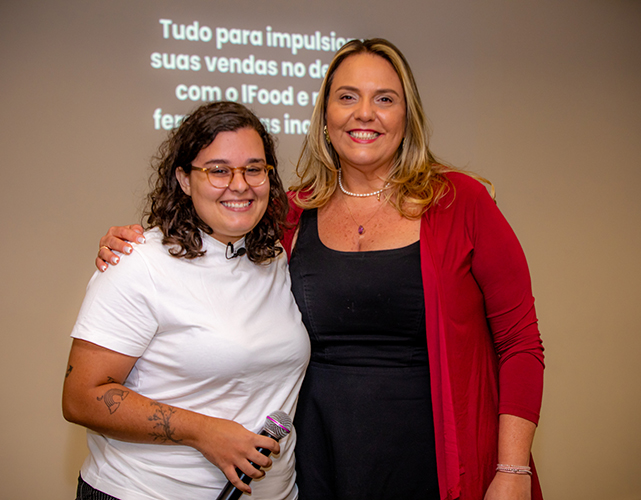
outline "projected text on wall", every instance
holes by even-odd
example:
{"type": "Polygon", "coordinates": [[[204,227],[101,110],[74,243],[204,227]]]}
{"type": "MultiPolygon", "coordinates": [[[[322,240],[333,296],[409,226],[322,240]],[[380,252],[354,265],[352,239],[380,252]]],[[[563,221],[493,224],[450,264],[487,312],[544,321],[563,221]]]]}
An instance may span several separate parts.
{"type": "Polygon", "coordinates": [[[261,30],[226,27],[212,27],[198,21],[183,25],[171,19],[159,19],[157,27],[158,40],[174,51],[157,51],[150,54],[150,67],[164,75],[170,74],[171,97],[173,101],[155,108],[152,115],[153,128],[169,130],[180,124],[185,114],[171,111],[175,108],[185,109],[184,103],[190,103],[192,108],[204,102],[226,100],[243,103],[255,111],[272,134],[302,135],[308,131],[311,110],[318,96],[318,89],[334,52],[351,38],[337,36],[334,31],[327,32],[299,33],[277,30],[270,25],[261,30]]]}

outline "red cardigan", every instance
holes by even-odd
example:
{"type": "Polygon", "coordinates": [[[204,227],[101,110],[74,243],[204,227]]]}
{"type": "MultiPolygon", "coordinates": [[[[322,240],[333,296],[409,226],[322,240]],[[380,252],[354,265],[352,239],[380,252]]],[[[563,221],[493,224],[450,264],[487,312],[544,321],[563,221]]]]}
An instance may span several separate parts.
{"type": "MultiPolygon", "coordinates": [[[[448,177],[452,185],[447,195],[422,216],[420,234],[421,265],[425,299],[427,338],[436,442],[437,469],[442,500],[481,500],[494,476],[498,452],[498,415],[503,413],[519,416],[538,424],[543,384],[543,349],[538,328],[526,259],[514,233],[483,185],[465,174],[449,173],[448,177]]],[[[302,210],[292,204],[289,220],[295,226],[301,217],[302,210]]],[[[538,479],[534,470],[532,500],[542,500],[538,479]]],[[[283,245],[290,255],[294,227],[283,237],[283,245]]]]}

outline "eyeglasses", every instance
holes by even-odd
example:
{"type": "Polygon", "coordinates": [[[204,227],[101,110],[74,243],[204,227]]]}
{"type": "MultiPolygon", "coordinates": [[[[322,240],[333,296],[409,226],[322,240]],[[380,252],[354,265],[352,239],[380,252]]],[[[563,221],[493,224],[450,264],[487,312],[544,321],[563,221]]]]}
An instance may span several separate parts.
{"type": "Polygon", "coordinates": [[[192,170],[195,170],[207,173],[207,178],[212,186],[219,189],[226,188],[231,184],[234,175],[237,171],[241,172],[246,183],[252,187],[257,187],[263,185],[268,178],[268,172],[274,169],[273,165],[253,164],[242,167],[231,167],[223,165],[215,165],[210,168],[191,166],[192,170]]]}

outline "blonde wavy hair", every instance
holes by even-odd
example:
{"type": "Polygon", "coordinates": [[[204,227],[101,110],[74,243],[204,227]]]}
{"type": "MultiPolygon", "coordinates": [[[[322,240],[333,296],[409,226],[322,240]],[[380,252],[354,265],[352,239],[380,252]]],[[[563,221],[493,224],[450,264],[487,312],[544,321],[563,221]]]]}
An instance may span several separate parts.
{"type": "MultiPolygon", "coordinates": [[[[406,103],[406,117],[404,138],[396,153],[387,181],[391,186],[386,192],[388,198],[402,216],[411,219],[417,218],[447,193],[451,185],[444,173],[462,171],[437,159],[429,149],[430,130],[416,83],[409,64],[398,48],[385,39],[376,38],[365,40],[351,40],[338,51],[331,62],[319,92],[319,97],[314,108],[308,133],[305,138],[296,170],[300,182],[289,189],[294,192],[293,202],[305,209],[323,207],[337,189],[340,160],[334,148],[326,142],[324,132],[328,98],[335,72],[346,58],[359,54],[373,54],[381,57],[392,65],[402,84],[406,103]]],[[[463,172],[490,185],[494,198],[494,188],[490,182],[475,174],[463,172]]]]}

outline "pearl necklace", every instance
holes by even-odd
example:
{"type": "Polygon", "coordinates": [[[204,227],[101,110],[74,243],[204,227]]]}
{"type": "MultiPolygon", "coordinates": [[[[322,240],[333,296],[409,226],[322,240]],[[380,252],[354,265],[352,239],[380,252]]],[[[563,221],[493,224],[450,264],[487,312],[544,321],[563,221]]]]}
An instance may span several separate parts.
{"type": "Polygon", "coordinates": [[[380,202],[380,195],[383,191],[389,187],[389,182],[384,187],[379,190],[369,193],[360,194],[351,192],[345,189],[342,182],[342,172],[340,169],[338,172],[338,181],[340,189],[343,193],[349,196],[356,197],[368,197],[372,196],[377,195],[380,202]]]}

